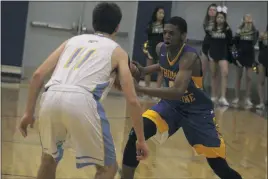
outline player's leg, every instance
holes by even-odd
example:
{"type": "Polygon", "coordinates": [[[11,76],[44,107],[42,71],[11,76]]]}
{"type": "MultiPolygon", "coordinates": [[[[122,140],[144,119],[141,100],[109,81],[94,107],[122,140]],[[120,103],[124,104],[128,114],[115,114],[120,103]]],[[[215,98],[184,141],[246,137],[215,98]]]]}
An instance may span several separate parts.
{"type": "Polygon", "coordinates": [[[57,164],[61,159],[63,155],[63,150],[62,145],[65,139],[66,135],[66,130],[64,126],[61,122],[60,110],[60,106],[58,104],[59,96],[57,92],[47,92],[42,95],[41,102],[40,101],[41,106],[39,114],[39,129],[40,141],[42,146],[43,154],[42,152],[41,164],[38,171],[37,179],[45,179],[49,178],[51,179],[55,179],[56,173],[57,164]]]}
{"type": "Polygon", "coordinates": [[[226,155],[225,148],[225,144],[223,139],[218,131],[218,127],[215,122],[215,118],[213,112],[212,115],[210,110],[207,114],[199,114],[201,115],[192,114],[187,117],[187,119],[182,121],[182,126],[186,137],[188,141],[194,148],[197,153],[206,157],[208,162],[210,166],[217,175],[222,179],[242,179],[241,175],[239,174],[229,166],[225,158],[225,153],[226,155]]]}
{"type": "MultiPolygon", "coordinates": [[[[110,129],[110,125],[103,108],[100,102],[95,100],[92,96],[84,94],[80,94],[79,93],[80,97],[75,97],[79,103],[74,104],[73,108],[78,109],[73,111],[73,116],[77,116],[74,118],[69,118],[66,121],[67,130],[69,131],[70,135],[71,143],[72,147],[76,152],[76,164],[77,168],[83,168],[83,167],[95,165],[97,170],[95,177],[95,179],[112,179],[115,177],[117,170],[117,166],[115,150],[114,143],[111,133],[110,129]]],[[[71,111],[71,106],[65,109],[71,111]]]]}
{"type": "MultiPolygon", "coordinates": [[[[129,137],[125,147],[123,155],[122,174],[122,179],[133,179],[135,174],[135,171],[138,165],[139,165],[139,161],[136,158],[137,155],[136,150],[136,140],[137,140],[135,132],[133,128],[132,128],[129,134],[129,137]]],[[[156,134],[157,131],[156,124],[148,118],[144,117],[143,119],[144,125],[144,131],[145,139],[147,140],[156,134]]]]}
{"type": "MultiPolygon", "coordinates": [[[[164,143],[167,138],[173,134],[179,129],[179,124],[175,121],[179,121],[178,116],[177,114],[176,116],[176,111],[171,108],[165,101],[161,100],[161,101],[150,109],[143,113],[144,129],[144,133],[146,140],[147,140],[153,136],[154,136],[156,140],[160,143],[164,143]]],[[[136,158],[136,139],[137,141],[136,135],[133,129],[131,129],[127,143],[124,150],[123,158],[122,175],[122,179],[133,179],[135,174],[135,171],[139,163],[136,158]]]]}

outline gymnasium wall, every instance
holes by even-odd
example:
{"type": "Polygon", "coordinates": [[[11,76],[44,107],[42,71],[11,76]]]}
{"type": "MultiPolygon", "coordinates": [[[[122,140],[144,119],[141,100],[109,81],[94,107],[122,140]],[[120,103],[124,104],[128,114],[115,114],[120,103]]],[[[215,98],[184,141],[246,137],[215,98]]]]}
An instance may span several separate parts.
{"type": "MultiPolygon", "coordinates": [[[[95,6],[98,2],[75,2],[44,2],[30,1],[29,4],[28,17],[26,27],[26,34],[24,46],[23,62],[23,66],[24,72],[23,76],[29,78],[33,70],[44,61],[47,56],[64,41],[69,38],[79,33],[75,32],[65,31],[46,28],[33,27],[31,24],[33,22],[45,22],[51,24],[68,28],[71,28],[74,23],[77,24],[81,23],[89,29],[92,30],[92,12],[95,6]]],[[[132,56],[132,52],[134,39],[135,29],[137,10],[137,6],[138,2],[123,2],[121,1],[116,3],[121,7],[123,15],[120,27],[120,31],[123,36],[117,38],[118,43],[132,56]]]]}
{"type": "MultiPolygon", "coordinates": [[[[33,70],[44,61],[45,58],[58,46],[65,40],[77,34],[78,33],[34,27],[30,24],[35,21],[50,23],[56,25],[71,28],[74,23],[82,22],[88,29],[92,29],[91,22],[92,10],[97,2],[45,2],[30,1],[28,6],[28,10],[26,26],[25,39],[22,46],[23,50],[23,57],[22,66],[24,71],[23,76],[29,78],[33,70]]],[[[201,41],[204,37],[204,33],[202,27],[202,23],[207,7],[211,2],[191,2],[173,1],[171,9],[171,16],[175,15],[184,17],[187,20],[189,29],[188,38],[195,43],[192,44],[199,50],[201,47],[201,41]]],[[[230,1],[224,3],[228,6],[228,20],[234,32],[244,13],[252,13],[256,26],[262,31],[264,30],[267,23],[267,10],[268,2],[228,2],[230,1]]],[[[118,4],[121,8],[124,16],[119,30],[126,35],[117,38],[120,45],[132,56],[134,46],[141,46],[141,44],[134,44],[137,14],[138,10],[138,2],[125,2],[119,1],[118,4]]],[[[233,66],[231,66],[228,84],[228,88],[234,88],[234,80],[235,70],[233,66]]],[[[254,75],[253,85],[255,88],[256,80],[256,75],[254,75]]],[[[209,77],[206,81],[206,85],[210,84],[209,77]]],[[[11,41],[3,42],[4,43],[12,43],[11,41]]],[[[14,54],[19,54],[19,52],[14,52],[14,54]]],[[[258,51],[256,51],[256,56],[258,55],[258,51]]],[[[21,31],[18,27],[16,30],[21,31]]],[[[1,31],[4,31],[3,26],[1,31]]]]}

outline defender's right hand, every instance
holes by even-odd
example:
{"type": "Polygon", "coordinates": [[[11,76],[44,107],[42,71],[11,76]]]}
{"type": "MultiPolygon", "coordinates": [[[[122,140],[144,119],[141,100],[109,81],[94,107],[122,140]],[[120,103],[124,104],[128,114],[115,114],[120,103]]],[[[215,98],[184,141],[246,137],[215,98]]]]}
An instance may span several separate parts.
{"type": "Polygon", "coordinates": [[[147,145],[145,141],[143,142],[138,142],[137,140],[136,147],[137,159],[138,161],[147,159],[147,158],[149,154],[149,150],[147,145]]]}

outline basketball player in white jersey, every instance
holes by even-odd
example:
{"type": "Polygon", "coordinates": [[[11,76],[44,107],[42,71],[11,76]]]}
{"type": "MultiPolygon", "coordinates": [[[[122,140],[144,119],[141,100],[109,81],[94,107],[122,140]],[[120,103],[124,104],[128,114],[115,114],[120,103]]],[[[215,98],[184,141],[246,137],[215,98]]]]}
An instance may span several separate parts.
{"type": "Polygon", "coordinates": [[[111,86],[111,74],[116,70],[119,76],[123,92],[131,108],[131,114],[133,117],[133,125],[138,137],[137,148],[137,153],[142,153],[142,155],[136,155],[139,160],[145,159],[148,155],[148,151],[143,132],[142,111],[135,92],[133,81],[129,67],[129,61],[127,53],[113,40],[122,17],[120,8],[115,3],[99,3],[93,11],[93,26],[95,34],[87,34],[74,37],[65,42],[56,49],[34,73],[30,85],[27,106],[19,128],[23,136],[27,137],[27,126],[33,124],[34,120],[34,113],[37,99],[43,83],[46,76],[53,72],[51,79],[45,86],[46,92],[43,93],[40,103],[41,106],[39,114],[39,132],[43,151],[41,165],[36,179],[55,179],[57,165],[63,155],[64,146],[70,145],[75,152],[76,156],[76,165],[78,169],[89,165],[95,165],[97,169],[95,178],[102,179],[113,179],[117,170],[117,165],[114,144],[111,134],[109,124],[102,106],[99,101],[103,96],[104,91],[111,86]]]}

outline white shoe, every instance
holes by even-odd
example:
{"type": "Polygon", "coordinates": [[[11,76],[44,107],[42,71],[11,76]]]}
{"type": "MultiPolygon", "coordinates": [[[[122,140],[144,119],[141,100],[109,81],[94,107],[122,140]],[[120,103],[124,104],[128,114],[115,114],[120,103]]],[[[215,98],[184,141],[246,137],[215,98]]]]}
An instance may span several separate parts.
{"type": "Polygon", "coordinates": [[[216,103],[218,99],[216,98],[218,97],[211,97],[212,102],[215,103],[216,103]]]}
{"type": "Polygon", "coordinates": [[[256,108],[259,109],[265,109],[265,107],[264,103],[261,103],[257,105],[256,108]]]}
{"type": "Polygon", "coordinates": [[[245,106],[250,107],[254,106],[253,105],[253,104],[249,98],[246,98],[245,101],[245,106]]]}
{"type": "Polygon", "coordinates": [[[229,104],[225,97],[221,97],[219,100],[219,104],[223,105],[224,106],[229,106],[229,104]]]}
{"type": "Polygon", "coordinates": [[[157,101],[161,100],[157,97],[153,97],[152,99],[156,101],[157,101]]]}
{"type": "Polygon", "coordinates": [[[232,104],[237,105],[239,102],[239,98],[235,98],[232,102],[232,104]]]}

